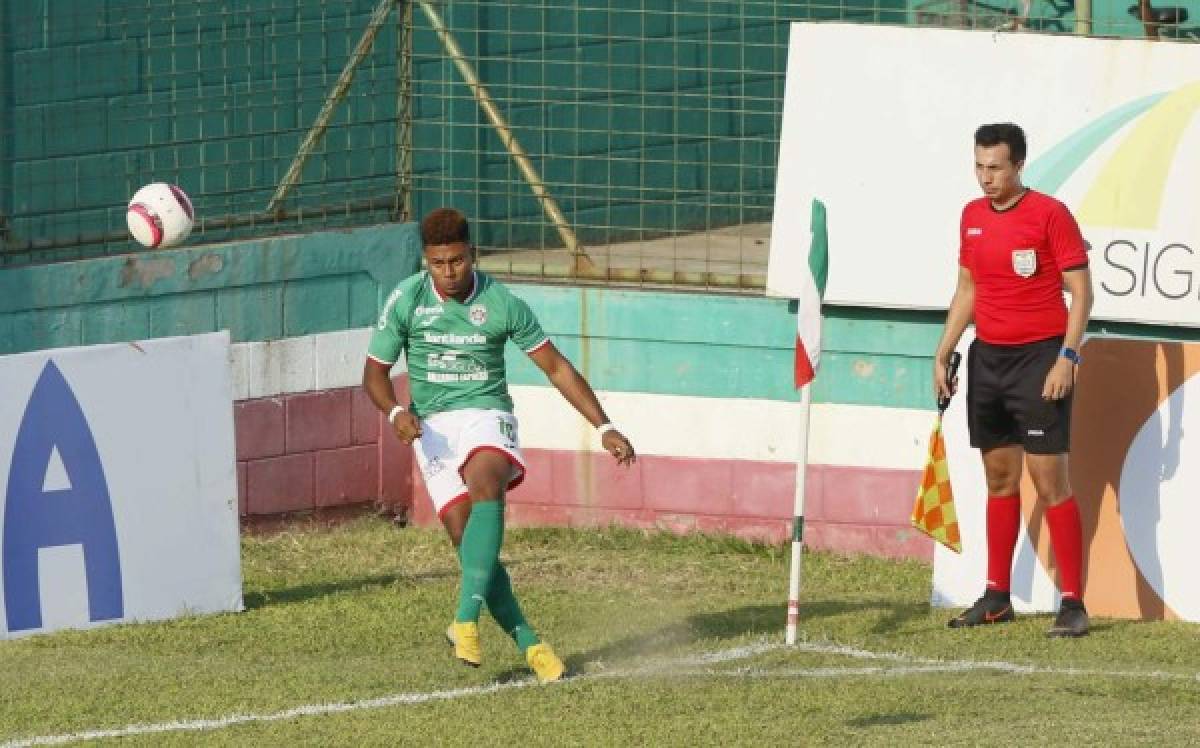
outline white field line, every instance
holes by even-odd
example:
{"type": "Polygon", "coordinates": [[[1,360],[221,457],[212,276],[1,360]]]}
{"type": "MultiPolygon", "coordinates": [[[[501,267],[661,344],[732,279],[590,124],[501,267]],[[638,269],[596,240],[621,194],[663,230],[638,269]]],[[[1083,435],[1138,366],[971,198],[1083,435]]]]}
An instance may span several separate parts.
{"type": "Polygon", "coordinates": [[[1200,673],[1191,674],[1156,670],[1152,671],[1134,670],[1113,670],[1044,666],[1013,663],[1002,661],[944,660],[888,652],[875,652],[832,643],[814,643],[802,642],[794,646],[796,650],[819,654],[839,655],[857,659],[884,660],[914,666],[925,666],[962,671],[975,671],[986,670],[1017,675],[1031,675],[1040,674],[1073,676],[1077,675],[1116,678],[1130,678],[1179,680],[1200,682],[1200,673]]]}
{"type": "MultiPolygon", "coordinates": [[[[789,647],[781,643],[761,640],[748,645],[651,663],[635,668],[593,671],[570,677],[564,683],[593,679],[630,678],[650,676],[752,678],[833,678],[861,676],[892,677],[931,673],[991,671],[1011,675],[1052,675],[1158,679],[1200,682],[1200,675],[1164,671],[1104,670],[1042,666],[997,661],[941,660],[889,652],[875,652],[832,643],[802,643],[789,647]],[[831,667],[778,669],[754,667],[715,669],[713,665],[747,659],[763,654],[788,649],[796,651],[894,663],[887,666],[831,667]]],[[[420,704],[476,696],[537,685],[533,677],[518,680],[447,690],[397,694],[359,701],[306,705],[267,714],[238,714],[215,718],[129,725],[123,728],[88,730],[74,733],[21,738],[0,744],[0,748],[24,748],[28,746],[58,745],[81,741],[183,731],[212,731],[243,724],[277,722],[296,718],[420,704]]]]}
{"type": "MultiPolygon", "coordinates": [[[[39,736],[15,740],[0,744],[0,748],[23,748],[27,746],[56,745],[79,741],[181,731],[210,731],[250,723],[276,722],[295,718],[426,703],[480,695],[535,685],[537,680],[527,678],[507,682],[439,691],[398,694],[360,701],[307,705],[269,714],[240,714],[208,719],[198,719],[149,724],[137,724],[115,729],[93,730],[67,734],[39,736]]],[[[676,672],[680,669],[715,664],[753,657],[766,652],[784,648],[783,644],[763,641],[744,646],[652,664],[635,670],[614,670],[598,674],[607,677],[629,677],[643,674],[676,672]]],[[[573,682],[597,676],[586,673],[569,679],[573,682]]]]}
{"type": "Polygon", "coordinates": [[[16,748],[28,746],[57,745],[80,741],[182,731],[210,731],[249,723],[282,721],[298,717],[323,715],[455,699],[528,686],[536,682],[532,678],[480,686],[438,691],[400,694],[350,702],[306,705],[268,714],[241,714],[209,719],[194,719],[151,724],[136,724],[114,729],[89,730],[75,733],[32,737],[10,741],[2,744],[0,748],[16,748]]]}

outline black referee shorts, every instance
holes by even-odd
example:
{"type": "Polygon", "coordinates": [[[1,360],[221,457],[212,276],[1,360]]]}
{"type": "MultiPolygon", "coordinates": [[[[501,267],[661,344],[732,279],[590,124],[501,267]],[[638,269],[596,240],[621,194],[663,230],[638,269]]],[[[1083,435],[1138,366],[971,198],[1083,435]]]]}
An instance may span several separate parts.
{"type": "Polygon", "coordinates": [[[1046,376],[1059,357],[1064,338],[1058,337],[1019,345],[996,345],[977,340],[971,344],[968,355],[968,386],[967,399],[968,423],[971,446],[982,450],[1011,445],[1020,445],[1031,454],[1061,454],[1069,451],[1072,392],[1061,400],[1044,400],[1042,394],[1046,376]]]}

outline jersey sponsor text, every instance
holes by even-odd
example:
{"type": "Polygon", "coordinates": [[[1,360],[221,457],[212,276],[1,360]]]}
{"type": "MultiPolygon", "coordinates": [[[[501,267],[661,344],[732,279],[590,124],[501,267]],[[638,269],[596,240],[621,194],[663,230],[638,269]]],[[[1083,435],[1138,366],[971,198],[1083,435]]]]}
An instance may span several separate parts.
{"type": "Polygon", "coordinates": [[[424,332],[424,342],[436,345],[482,345],[487,343],[487,336],[478,333],[468,334],[424,332]]]}
{"type": "Polygon", "coordinates": [[[460,373],[430,371],[427,375],[427,381],[434,383],[441,383],[471,381],[486,381],[489,379],[488,372],[484,371],[460,373]]]}

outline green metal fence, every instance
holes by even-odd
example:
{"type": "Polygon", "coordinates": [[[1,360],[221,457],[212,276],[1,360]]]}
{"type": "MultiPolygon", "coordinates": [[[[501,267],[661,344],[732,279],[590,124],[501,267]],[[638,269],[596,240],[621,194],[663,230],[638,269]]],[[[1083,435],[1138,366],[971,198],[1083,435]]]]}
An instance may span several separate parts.
{"type": "Polygon", "coordinates": [[[39,262],[135,250],[125,230],[124,205],[140,184],[165,180],[181,185],[194,199],[201,220],[192,242],[218,241],[233,237],[386,221],[395,214],[398,87],[395,62],[399,24],[376,38],[372,52],[357,69],[353,85],[281,211],[266,209],[362,31],[377,0],[328,2],[95,0],[86,3],[43,0],[7,0],[0,4],[0,62],[6,87],[0,98],[0,140],[6,149],[0,183],[0,211],[5,217],[3,252],[8,262],[39,262]]]}
{"type": "Polygon", "coordinates": [[[1133,36],[1192,40],[1198,35],[1184,8],[1129,4],[1132,0],[910,0],[791,1],[457,0],[429,3],[388,0],[102,0],[66,3],[52,0],[0,0],[0,264],[15,265],[136,251],[124,228],[124,205],[137,186],[154,180],[178,183],[193,197],[200,218],[191,244],[410,219],[438,205],[456,205],[472,216],[485,267],[506,275],[737,289],[763,286],[789,26],[795,20],[827,20],[1133,36]]]}

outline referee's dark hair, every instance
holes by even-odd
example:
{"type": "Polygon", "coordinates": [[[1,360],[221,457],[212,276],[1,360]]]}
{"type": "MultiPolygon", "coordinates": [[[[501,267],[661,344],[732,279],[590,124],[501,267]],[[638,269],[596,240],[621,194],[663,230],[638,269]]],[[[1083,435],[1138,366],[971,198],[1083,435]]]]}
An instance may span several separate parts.
{"type": "Polygon", "coordinates": [[[466,217],[458,210],[443,207],[431,211],[421,222],[420,230],[423,246],[437,246],[458,243],[469,243],[469,226],[466,217]]]}
{"type": "Polygon", "coordinates": [[[974,141],[976,146],[987,147],[995,146],[1003,143],[1009,146],[1011,161],[1015,164],[1019,164],[1025,160],[1027,149],[1025,135],[1021,127],[1012,123],[995,123],[981,125],[975,132],[974,141]]]}

